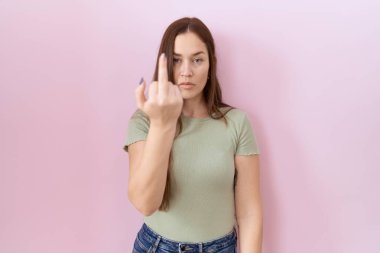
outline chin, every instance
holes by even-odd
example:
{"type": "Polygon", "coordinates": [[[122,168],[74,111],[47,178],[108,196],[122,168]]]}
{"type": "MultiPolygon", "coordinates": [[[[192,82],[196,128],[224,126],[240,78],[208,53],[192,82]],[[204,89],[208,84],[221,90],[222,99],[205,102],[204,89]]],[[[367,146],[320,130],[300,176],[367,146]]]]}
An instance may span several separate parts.
{"type": "Polygon", "coordinates": [[[184,100],[193,98],[190,96],[182,95],[182,96],[184,100]]]}
{"type": "Polygon", "coordinates": [[[181,94],[184,100],[185,99],[189,99],[193,97],[195,96],[193,96],[188,94],[184,94],[183,91],[181,94]]]}
{"type": "Polygon", "coordinates": [[[199,97],[196,95],[192,95],[182,94],[182,98],[185,100],[193,99],[199,97]]]}
{"type": "Polygon", "coordinates": [[[187,100],[185,99],[193,99],[199,97],[197,96],[202,96],[202,94],[197,92],[191,91],[181,90],[181,94],[183,98],[183,99],[187,100]]]}

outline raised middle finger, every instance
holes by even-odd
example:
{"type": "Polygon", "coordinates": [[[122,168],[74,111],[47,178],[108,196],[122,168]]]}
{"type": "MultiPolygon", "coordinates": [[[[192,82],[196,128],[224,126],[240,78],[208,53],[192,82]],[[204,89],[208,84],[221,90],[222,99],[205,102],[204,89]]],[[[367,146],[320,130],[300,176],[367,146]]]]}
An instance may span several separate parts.
{"type": "Polygon", "coordinates": [[[158,71],[158,93],[161,94],[165,93],[165,95],[168,91],[169,86],[168,79],[167,63],[167,59],[164,53],[162,53],[159,58],[158,71]]]}

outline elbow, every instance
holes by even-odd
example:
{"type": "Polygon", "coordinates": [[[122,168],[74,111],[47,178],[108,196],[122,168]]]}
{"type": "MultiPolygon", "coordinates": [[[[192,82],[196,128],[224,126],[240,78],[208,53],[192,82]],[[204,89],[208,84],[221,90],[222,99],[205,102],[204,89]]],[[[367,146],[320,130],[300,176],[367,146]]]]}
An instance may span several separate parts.
{"type": "Polygon", "coordinates": [[[145,216],[149,216],[156,212],[158,208],[156,205],[152,204],[152,201],[147,200],[141,195],[137,196],[136,194],[133,194],[129,189],[128,194],[128,198],[129,200],[132,204],[139,212],[145,216]]]}
{"type": "Polygon", "coordinates": [[[157,209],[154,209],[150,208],[152,209],[148,209],[144,208],[146,209],[138,209],[140,213],[141,213],[145,216],[148,217],[146,216],[151,216],[152,214],[156,212],[157,209]]]}
{"type": "Polygon", "coordinates": [[[154,213],[155,213],[158,208],[156,208],[147,202],[143,203],[135,201],[136,202],[133,202],[131,201],[134,206],[139,212],[145,216],[145,217],[150,216],[154,213]]]}

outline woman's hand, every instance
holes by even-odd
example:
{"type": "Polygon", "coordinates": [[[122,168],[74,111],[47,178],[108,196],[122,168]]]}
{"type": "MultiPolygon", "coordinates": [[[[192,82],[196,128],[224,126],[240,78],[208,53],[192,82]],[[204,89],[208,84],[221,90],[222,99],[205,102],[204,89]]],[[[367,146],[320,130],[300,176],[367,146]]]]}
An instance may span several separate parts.
{"type": "Polygon", "coordinates": [[[136,88],[135,92],[137,103],[138,108],[148,115],[151,123],[161,125],[167,125],[176,124],[177,120],[181,113],[183,104],[183,99],[178,86],[168,81],[167,62],[166,56],[163,52],[159,57],[158,74],[158,81],[152,82],[149,87],[148,96],[147,100],[144,94],[145,88],[145,81],[140,85],[136,88]]]}

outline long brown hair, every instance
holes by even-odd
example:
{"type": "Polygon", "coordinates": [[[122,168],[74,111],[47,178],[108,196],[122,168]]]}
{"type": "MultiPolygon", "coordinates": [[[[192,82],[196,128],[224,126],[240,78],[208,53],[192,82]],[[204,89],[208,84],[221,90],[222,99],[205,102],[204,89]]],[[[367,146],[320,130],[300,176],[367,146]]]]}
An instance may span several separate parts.
{"type": "MultiPolygon", "coordinates": [[[[174,83],[173,67],[174,45],[176,36],[183,33],[190,32],[194,33],[206,44],[209,60],[209,70],[207,82],[203,90],[203,94],[206,102],[207,109],[209,116],[216,120],[223,119],[226,125],[227,121],[225,115],[228,111],[234,108],[222,101],[222,93],[216,73],[217,67],[217,60],[216,58],[214,41],[211,32],[203,22],[199,19],[194,17],[193,18],[185,17],[175,21],[168,26],[162,38],[159,50],[157,57],[153,81],[158,81],[158,60],[161,53],[165,53],[167,58],[168,80],[174,83]],[[219,110],[223,107],[227,107],[227,110],[219,110]]],[[[163,199],[161,204],[158,210],[167,211],[169,207],[169,201],[171,193],[170,172],[172,165],[173,154],[170,150],[168,170],[166,184],[163,199]]],[[[175,138],[182,132],[182,124],[181,117],[179,117],[177,123],[177,129],[175,138]]]]}

